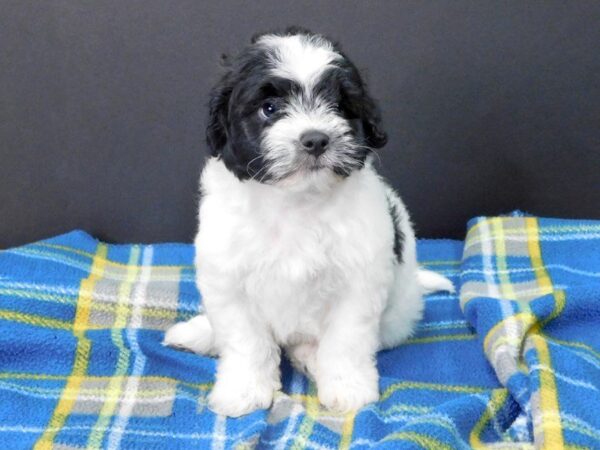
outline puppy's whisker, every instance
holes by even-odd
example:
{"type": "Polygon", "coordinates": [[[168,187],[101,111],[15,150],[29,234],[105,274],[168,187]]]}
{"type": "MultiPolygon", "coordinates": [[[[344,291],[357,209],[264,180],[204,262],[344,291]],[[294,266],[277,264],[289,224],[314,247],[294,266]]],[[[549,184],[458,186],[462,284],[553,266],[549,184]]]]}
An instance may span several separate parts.
{"type": "Polygon", "coordinates": [[[256,172],[251,178],[256,180],[256,176],[257,177],[262,173],[260,172],[264,172],[260,179],[256,181],[263,182],[264,180],[264,179],[268,173],[268,167],[266,166],[264,166],[256,172]]]}
{"type": "Polygon", "coordinates": [[[250,174],[252,178],[252,175],[250,173],[250,165],[254,162],[258,160],[262,157],[262,155],[258,155],[258,156],[254,158],[250,161],[248,163],[246,167],[246,172],[247,172],[249,176],[250,174]]]}
{"type": "Polygon", "coordinates": [[[373,149],[371,147],[365,146],[364,148],[370,152],[376,157],[378,165],[381,167],[382,166],[382,162],[379,153],[377,152],[373,149]]]}
{"type": "Polygon", "coordinates": [[[352,145],[352,151],[359,150],[366,150],[371,153],[376,157],[378,165],[381,166],[382,164],[381,158],[379,154],[372,148],[365,145],[356,144],[352,145]]]}

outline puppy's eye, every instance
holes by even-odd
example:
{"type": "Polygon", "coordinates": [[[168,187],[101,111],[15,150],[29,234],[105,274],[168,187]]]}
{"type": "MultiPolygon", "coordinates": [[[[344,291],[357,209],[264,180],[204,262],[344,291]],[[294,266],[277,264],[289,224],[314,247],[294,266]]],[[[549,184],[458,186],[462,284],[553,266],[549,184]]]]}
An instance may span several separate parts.
{"type": "Polygon", "coordinates": [[[273,114],[277,112],[278,108],[277,107],[274,103],[270,102],[264,102],[260,110],[264,117],[268,118],[272,116],[273,114]]]}

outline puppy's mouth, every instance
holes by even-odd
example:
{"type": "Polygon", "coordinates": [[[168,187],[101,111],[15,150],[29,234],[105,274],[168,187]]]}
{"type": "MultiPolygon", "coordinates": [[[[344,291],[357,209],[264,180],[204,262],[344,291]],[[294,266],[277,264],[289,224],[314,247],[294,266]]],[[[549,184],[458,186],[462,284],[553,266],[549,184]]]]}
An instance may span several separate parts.
{"type": "Polygon", "coordinates": [[[316,175],[322,172],[329,171],[333,172],[333,169],[323,155],[316,157],[309,155],[303,155],[302,158],[298,158],[293,165],[286,170],[286,172],[277,176],[272,180],[277,183],[284,182],[282,183],[287,184],[304,179],[305,180],[310,180],[312,179],[311,175],[316,175]]]}
{"type": "Polygon", "coordinates": [[[318,171],[323,169],[327,169],[328,167],[321,158],[322,157],[310,157],[309,160],[306,165],[307,169],[314,172],[314,171],[318,171]]]}
{"type": "Polygon", "coordinates": [[[302,156],[297,163],[296,170],[298,172],[316,172],[324,170],[332,170],[332,163],[330,155],[326,152],[322,154],[317,156],[307,154],[302,156]]]}

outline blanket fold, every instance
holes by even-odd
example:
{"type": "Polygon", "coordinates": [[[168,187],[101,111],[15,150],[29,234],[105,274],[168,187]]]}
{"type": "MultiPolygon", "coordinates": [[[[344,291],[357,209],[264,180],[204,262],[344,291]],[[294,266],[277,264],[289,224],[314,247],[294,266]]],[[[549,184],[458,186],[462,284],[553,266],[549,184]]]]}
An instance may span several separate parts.
{"type": "Polygon", "coordinates": [[[461,295],[438,293],[427,296],[425,315],[415,335],[404,346],[378,354],[381,400],[355,413],[339,416],[321,408],[317,400],[315,384],[282,362],[282,390],[276,394],[273,407],[233,420],[214,415],[206,406],[206,397],[214,380],[215,360],[161,346],[164,329],[201,311],[202,299],[194,284],[193,246],[184,244],[113,245],[100,242],[80,231],[0,252],[0,439],[6,449],[73,449],[84,448],[163,449],[251,449],[477,448],[492,445],[501,448],[600,448],[600,334],[597,330],[600,318],[600,222],[513,217],[472,219],[465,243],[447,240],[420,240],[417,247],[421,265],[451,278],[461,295]]]}
{"type": "Polygon", "coordinates": [[[600,317],[600,223],[514,216],[510,217],[480,218],[471,221],[465,244],[461,269],[461,305],[468,320],[475,329],[484,354],[494,369],[499,381],[508,391],[507,401],[516,401],[519,407],[519,416],[511,426],[508,435],[514,441],[533,441],[537,447],[551,449],[571,447],[597,448],[600,444],[600,335],[597,331],[600,317]]]}

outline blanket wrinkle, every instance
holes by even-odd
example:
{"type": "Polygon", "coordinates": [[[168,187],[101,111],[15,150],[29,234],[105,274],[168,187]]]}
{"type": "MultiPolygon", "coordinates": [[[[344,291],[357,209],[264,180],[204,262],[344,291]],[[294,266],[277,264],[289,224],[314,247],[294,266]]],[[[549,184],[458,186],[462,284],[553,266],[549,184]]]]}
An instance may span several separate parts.
{"type": "Polygon", "coordinates": [[[461,266],[461,288],[460,301],[466,317],[475,329],[482,349],[501,383],[520,407],[519,415],[508,430],[508,436],[516,441],[531,442],[538,448],[550,449],[571,447],[596,448],[600,446],[600,418],[596,412],[600,403],[600,386],[599,359],[600,337],[595,331],[594,319],[600,312],[600,286],[594,274],[600,269],[600,223],[596,221],[579,221],[541,218],[514,215],[506,217],[480,217],[470,221],[461,266]]]}

